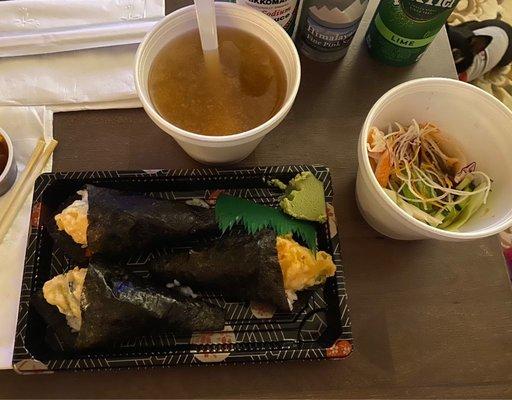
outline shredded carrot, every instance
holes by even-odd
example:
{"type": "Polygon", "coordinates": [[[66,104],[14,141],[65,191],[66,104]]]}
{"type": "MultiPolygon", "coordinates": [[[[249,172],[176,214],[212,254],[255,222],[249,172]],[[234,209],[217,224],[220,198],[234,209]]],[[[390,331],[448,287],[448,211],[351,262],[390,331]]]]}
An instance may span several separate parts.
{"type": "Polygon", "coordinates": [[[374,158],[370,157],[369,158],[370,164],[373,171],[375,172],[377,166],[377,162],[374,158]]]}
{"type": "Polygon", "coordinates": [[[375,171],[375,175],[381,187],[387,187],[391,171],[391,162],[390,153],[388,149],[386,149],[378,161],[375,171]]]}

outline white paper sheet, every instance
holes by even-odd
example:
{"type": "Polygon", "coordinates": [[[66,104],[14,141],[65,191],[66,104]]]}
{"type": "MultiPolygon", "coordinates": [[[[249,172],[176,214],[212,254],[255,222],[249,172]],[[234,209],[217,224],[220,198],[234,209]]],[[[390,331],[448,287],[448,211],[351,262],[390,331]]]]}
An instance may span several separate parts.
{"type": "Polygon", "coordinates": [[[145,19],[70,27],[33,30],[25,32],[0,32],[0,58],[6,58],[11,57],[57,53],[69,51],[134,44],[139,44],[147,33],[160,21],[160,17],[152,19],[145,19]]]}
{"type": "MultiPolygon", "coordinates": [[[[41,55],[5,58],[0,59],[0,105],[45,105],[55,110],[66,111],[85,109],[139,107],[140,103],[136,95],[133,75],[134,57],[137,45],[118,46],[41,55]]],[[[9,32],[33,32],[43,29],[135,20],[145,18],[155,18],[164,16],[164,0],[104,0],[100,1],[82,0],[15,0],[0,3],[0,31],[9,32]]]]}
{"type": "Polygon", "coordinates": [[[28,31],[36,29],[46,29],[58,27],[66,27],[122,21],[163,16],[164,6],[163,1],[150,0],[22,0],[0,2],[0,31],[28,31]]]}
{"type": "MultiPolygon", "coordinates": [[[[31,210],[32,194],[30,194],[24,204],[0,247],[0,291],[1,295],[0,308],[0,369],[11,368],[12,356],[16,327],[17,316],[25,254],[28,235],[31,210]]],[[[38,140],[43,137],[48,141],[52,136],[53,113],[43,107],[0,107],[0,126],[12,139],[19,177],[30,157],[38,140]]],[[[0,217],[4,212],[7,201],[12,191],[0,197],[0,217]]],[[[51,170],[51,160],[45,168],[45,172],[51,170]]]]}

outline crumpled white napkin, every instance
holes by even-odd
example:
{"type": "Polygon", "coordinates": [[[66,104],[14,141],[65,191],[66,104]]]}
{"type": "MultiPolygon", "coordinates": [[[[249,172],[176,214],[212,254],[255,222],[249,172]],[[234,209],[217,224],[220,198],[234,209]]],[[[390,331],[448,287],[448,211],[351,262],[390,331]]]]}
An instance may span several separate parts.
{"type": "MultiPolygon", "coordinates": [[[[14,341],[24,262],[29,229],[32,195],[29,195],[0,247],[0,292],[1,296],[0,307],[0,369],[11,368],[14,341]]],[[[47,141],[52,138],[52,131],[53,113],[44,107],[0,107],[0,126],[10,137],[13,143],[14,153],[18,168],[18,177],[21,175],[33,151],[38,140],[43,137],[47,141]]],[[[7,201],[12,191],[0,197],[0,217],[4,212],[7,201]]],[[[45,168],[45,172],[51,171],[51,160],[45,168]]]]}
{"type": "MultiPolygon", "coordinates": [[[[0,105],[45,105],[56,111],[67,111],[83,109],[134,107],[141,106],[135,91],[133,72],[135,51],[138,45],[126,45],[41,55],[0,58],[0,105]]],[[[162,17],[165,12],[164,0],[104,0],[100,1],[80,0],[15,0],[0,3],[0,31],[9,32],[24,32],[45,29],[77,26],[162,17]]]]}

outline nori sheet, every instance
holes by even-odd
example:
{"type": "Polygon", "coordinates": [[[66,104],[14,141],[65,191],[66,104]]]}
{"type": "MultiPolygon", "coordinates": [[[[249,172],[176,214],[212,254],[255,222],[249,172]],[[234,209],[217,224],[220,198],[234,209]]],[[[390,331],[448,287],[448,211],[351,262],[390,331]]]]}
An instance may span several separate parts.
{"type": "Polygon", "coordinates": [[[89,224],[87,233],[88,247],[92,254],[102,254],[113,257],[119,257],[124,255],[149,251],[157,247],[166,246],[205,234],[211,234],[219,230],[212,210],[189,205],[175,201],[150,198],[142,195],[136,195],[91,185],[87,185],[89,204],[89,210],[88,214],[89,224]]]}
{"type": "Polygon", "coordinates": [[[152,287],[145,281],[134,276],[129,276],[125,271],[119,270],[94,259],[89,265],[81,298],[82,318],[82,326],[77,339],[77,348],[82,349],[94,348],[105,345],[119,338],[150,334],[154,332],[170,331],[180,334],[189,334],[195,331],[212,331],[224,329],[224,315],[222,310],[218,307],[190,297],[182,295],[179,290],[159,289],[152,287]]]}
{"type": "Polygon", "coordinates": [[[82,329],[74,334],[66,323],[65,316],[58,312],[58,308],[46,302],[41,290],[35,293],[30,300],[32,305],[45,322],[46,326],[45,341],[56,351],[76,352],[108,347],[112,342],[132,337],[170,332],[186,335],[196,331],[209,331],[222,330],[224,326],[224,314],[221,308],[191,297],[183,295],[178,289],[156,288],[144,279],[131,275],[118,267],[112,266],[100,260],[92,260],[88,268],[81,299],[82,317],[82,329]]]}
{"type": "Polygon", "coordinates": [[[270,230],[263,230],[253,235],[249,234],[231,234],[215,241],[211,246],[198,250],[193,250],[166,255],[154,259],[147,265],[152,274],[160,280],[176,280],[193,288],[217,291],[227,298],[238,300],[252,300],[274,305],[279,309],[285,311],[291,311],[285,292],[282,271],[279,264],[276,246],[276,234],[270,230]]]}

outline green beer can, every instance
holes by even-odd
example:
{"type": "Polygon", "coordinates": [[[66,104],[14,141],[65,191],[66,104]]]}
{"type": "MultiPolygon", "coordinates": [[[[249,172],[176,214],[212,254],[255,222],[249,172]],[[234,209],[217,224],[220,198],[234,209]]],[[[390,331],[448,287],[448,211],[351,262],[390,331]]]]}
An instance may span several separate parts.
{"type": "Polygon", "coordinates": [[[410,65],[417,62],[443,26],[459,0],[381,0],[367,32],[365,40],[371,55],[387,64],[398,66],[410,65]]]}

